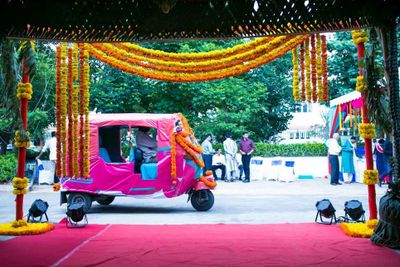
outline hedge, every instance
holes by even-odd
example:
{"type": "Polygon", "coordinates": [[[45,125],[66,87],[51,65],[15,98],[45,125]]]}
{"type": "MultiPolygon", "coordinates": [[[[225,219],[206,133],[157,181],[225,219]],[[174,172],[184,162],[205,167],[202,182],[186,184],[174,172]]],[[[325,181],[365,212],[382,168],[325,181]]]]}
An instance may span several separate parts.
{"type": "MultiPolygon", "coordinates": [[[[260,143],[256,143],[256,151],[254,152],[254,156],[270,157],[283,156],[290,157],[313,156],[327,156],[327,148],[324,144],[318,143],[296,144],[274,144],[260,143]]],[[[221,144],[214,145],[214,149],[221,148],[223,149],[223,145],[221,144]]]]}
{"type": "Polygon", "coordinates": [[[0,183],[5,183],[11,180],[15,175],[17,167],[17,156],[15,152],[10,152],[3,155],[0,155],[0,183]]]}

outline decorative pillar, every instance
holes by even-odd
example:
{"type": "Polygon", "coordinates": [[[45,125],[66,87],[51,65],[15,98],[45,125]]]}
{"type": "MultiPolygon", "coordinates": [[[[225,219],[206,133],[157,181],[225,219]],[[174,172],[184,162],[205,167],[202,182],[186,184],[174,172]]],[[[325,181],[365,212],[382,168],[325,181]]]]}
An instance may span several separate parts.
{"type": "Polygon", "coordinates": [[[22,220],[23,216],[23,197],[26,192],[27,182],[27,178],[24,177],[25,175],[26,148],[30,146],[29,137],[29,132],[27,132],[28,124],[27,120],[28,102],[32,96],[32,87],[30,83],[30,76],[33,75],[35,69],[34,46],[32,41],[23,41],[20,47],[19,61],[22,62],[22,82],[18,85],[17,92],[17,96],[20,101],[20,112],[22,123],[19,130],[15,135],[15,144],[18,149],[18,159],[17,176],[13,180],[14,194],[16,194],[16,220],[22,220]]]}
{"type": "Polygon", "coordinates": [[[376,137],[375,130],[375,126],[371,124],[368,116],[368,109],[366,105],[366,86],[364,82],[363,76],[364,56],[365,49],[364,42],[368,41],[368,37],[366,36],[366,32],[361,30],[352,31],[353,43],[357,45],[358,59],[359,76],[357,77],[357,81],[356,90],[361,92],[363,105],[361,109],[362,113],[362,123],[360,126],[360,134],[363,139],[364,137],[364,143],[366,162],[366,171],[364,171],[364,182],[368,187],[368,199],[370,216],[369,219],[377,219],[377,214],[376,195],[375,184],[377,183],[378,175],[377,171],[373,169],[372,144],[372,138],[376,137]]]}

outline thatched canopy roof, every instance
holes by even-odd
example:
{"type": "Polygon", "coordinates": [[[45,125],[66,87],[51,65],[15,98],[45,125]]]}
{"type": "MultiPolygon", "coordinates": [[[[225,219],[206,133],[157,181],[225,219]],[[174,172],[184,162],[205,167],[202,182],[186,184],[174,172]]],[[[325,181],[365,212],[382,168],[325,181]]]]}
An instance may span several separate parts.
{"type": "Polygon", "coordinates": [[[400,15],[400,7],[399,0],[115,0],[111,1],[93,0],[0,0],[0,35],[12,38],[30,38],[35,39],[92,42],[109,41],[150,41],[198,38],[202,39],[213,38],[252,37],[271,35],[294,34],[342,30],[381,25],[400,15]]]}

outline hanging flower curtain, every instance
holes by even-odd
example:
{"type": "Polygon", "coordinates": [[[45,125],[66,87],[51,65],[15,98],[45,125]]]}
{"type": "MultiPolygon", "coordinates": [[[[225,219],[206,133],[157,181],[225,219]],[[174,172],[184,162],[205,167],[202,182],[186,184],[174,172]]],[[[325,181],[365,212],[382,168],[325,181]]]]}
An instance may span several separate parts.
{"type": "Polygon", "coordinates": [[[130,73],[144,77],[165,81],[176,82],[198,82],[225,78],[241,74],[267,63],[281,56],[303,42],[308,36],[287,37],[283,36],[274,38],[261,38],[243,45],[239,45],[225,50],[214,51],[205,53],[170,53],[142,48],[138,46],[130,44],[94,44],[88,45],[90,54],[100,60],[114,67],[130,73]]]}

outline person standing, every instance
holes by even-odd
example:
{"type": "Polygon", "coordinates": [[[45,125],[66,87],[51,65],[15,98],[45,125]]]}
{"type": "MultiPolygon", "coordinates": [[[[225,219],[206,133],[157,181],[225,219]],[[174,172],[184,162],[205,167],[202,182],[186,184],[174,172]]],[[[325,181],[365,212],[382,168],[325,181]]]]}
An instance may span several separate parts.
{"type": "Polygon", "coordinates": [[[204,176],[207,170],[212,170],[212,156],[214,152],[211,142],[212,139],[211,134],[207,134],[204,141],[203,141],[201,145],[202,147],[202,154],[205,166],[203,169],[203,174],[204,176]]]}
{"type": "Polygon", "coordinates": [[[330,184],[333,185],[341,185],[341,183],[339,183],[339,160],[338,158],[341,151],[341,148],[338,142],[338,141],[340,137],[338,133],[334,133],[332,138],[327,141],[326,144],[328,147],[329,158],[329,162],[331,167],[331,179],[330,184]]]}
{"type": "Polygon", "coordinates": [[[246,182],[244,183],[250,182],[250,165],[251,155],[255,150],[255,146],[253,142],[249,137],[249,136],[248,132],[244,132],[242,136],[242,138],[239,145],[240,149],[240,153],[242,154],[242,159],[243,167],[245,175],[245,180],[242,182],[246,182]]]}
{"type": "Polygon", "coordinates": [[[57,153],[56,151],[57,147],[56,144],[57,140],[56,137],[56,133],[57,132],[53,131],[51,133],[51,138],[46,141],[44,146],[39,154],[36,158],[36,160],[39,160],[42,155],[42,154],[48,150],[50,151],[49,155],[49,159],[51,163],[52,167],[52,171],[54,171],[54,183],[60,182],[57,176],[56,175],[55,171],[57,156],[56,158],[57,153]]]}
{"type": "Polygon", "coordinates": [[[224,181],[229,182],[229,180],[225,178],[226,170],[226,165],[225,156],[221,154],[221,149],[217,148],[216,153],[213,157],[212,155],[212,169],[214,180],[217,180],[216,170],[220,168],[222,172],[221,176],[221,180],[226,180],[224,181]]]}
{"type": "Polygon", "coordinates": [[[239,175],[238,179],[241,180],[242,180],[243,171],[242,154],[238,151],[236,154],[235,158],[236,162],[236,166],[237,166],[239,171],[239,175]]]}
{"type": "Polygon", "coordinates": [[[238,148],[236,142],[231,139],[232,135],[229,131],[227,134],[226,132],[226,138],[224,142],[223,143],[223,148],[224,146],[226,164],[227,180],[229,179],[232,183],[234,181],[235,177],[236,169],[237,171],[235,156],[238,150],[238,148]]]}
{"type": "Polygon", "coordinates": [[[385,159],[385,172],[379,175],[379,186],[381,186],[382,180],[387,176],[389,176],[389,182],[392,182],[392,176],[391,163],[393,159],[393,146],[391,140],[390,142],[390,138],[387,138],[384,143],[383,147],[383,151],[385,159]]]}
{"type": "MultiPolygon", "coordinates": [[[[384,139],[379,139],[375,147],[374,152],[376,159],[376,168],[378,171],[379,175],[381,175],[385,173],[386,169],[386,161],[384,153],[384,149],[383,149],[385,141],[384,139]]],[[[382,178],[382,179],[383,180],[385,177],[382,178]]],[[[378,184],[381,184],[381,180],[380,183],[378,184]]]]}
{"type": "Polygon", "coordinates": [[[355,153],[356,137],[352,136],[350,139],[346,140],[345,144],[342,147],[342,167],[343,179],[346,184],[352,183],[352,179],[355,172],[354,163],[355,153]]]}

